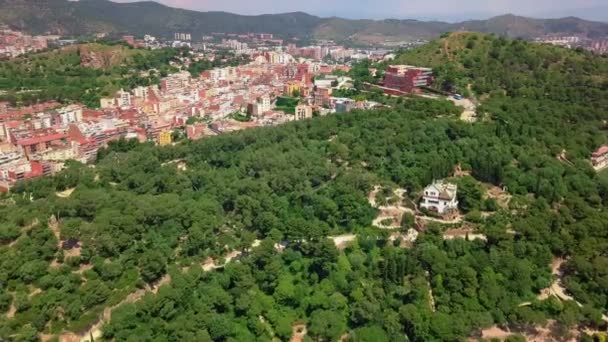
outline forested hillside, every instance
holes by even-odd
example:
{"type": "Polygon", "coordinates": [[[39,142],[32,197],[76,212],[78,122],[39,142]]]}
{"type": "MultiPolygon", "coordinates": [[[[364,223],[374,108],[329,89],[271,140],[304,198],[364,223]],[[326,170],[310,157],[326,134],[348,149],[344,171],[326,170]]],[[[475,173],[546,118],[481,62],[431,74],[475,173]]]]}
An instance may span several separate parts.
{"type": "MultiPolygon", "coordinates": [[[[608,312],[608,181],[594,172],[587,160],[594,148],[607,141],[607,60],[578,52],[471,34],[456,34],[398,58],[413,64],[448,65],[437,70],[445,86],[468,87],[481,101],[482,120],[472,124],[458,120],[458,109],[446,101],[411,98],[396,101],[393,108],[337,115],[291,123],[280,127],[256,129],[162,148],[121,141],[102,152],[95,168],[75,164],[57,176],[21,184],[0,201],[0,310],[7,312],[0,319],[0,335],[26,341],[72,332],[85,337],[96,333],[101,321],[104,340],[136,340],[257,341],[288,340],[296,330],[305,330],[308,340],[399,341],[453,341],[479,335],[482,329],[497,325],[519,332],[553,322],[552,339],[606,328],[601,314],[608,312]],[[390,191],[403,187],[408,201],[418,201],[421,189],[433,180],[451,176],[459,185],[459,199],[466,218],[458,227],[471,227],[486,239],[444,239],[445,225],[430,222],[411,246],[389,241],[389,232],[371,227],[376,214],[367,197],[377,184],[390,191]],[[551,266],[559,258],[566,259],[562,281],[573,301],[538,295],[553,282],[551,266]],[[485,187],[502,186],[512,198],[508,203],[496,203],[483,194],[485,187]],[[338,249],[328,237],[348,233],[358,235],[352,245],[338,249]],[[453,175],[456,164],[472,176],[453,175]],[[565,150],[566,162],[555,157],[565,150]]],[[[413,227],[413,221],[404,218],[403,231],[413,227]]]]}
{"type": "Polygon", "coordinates": [[[177,49],[167,48],[156,50],[135,49],[124,45],[93,43],[71,46],[42,53],[24,55],[12,60],[0,62],[0,101],[7,101],[22,104],[53,99],[61,102],[76,101],[83,103],[92,108],[98,107],[100,97],[112,95],[121,88],[130,89],[136,86],[144,86],[160,83],[160,78],[175,70],[169,64],[182,52],[177,49]],[[143,77],[141,72],[156,69],[143,77]]]}
{"type": "Polygon", "coordinates": [[[427,65],[436,69],[439,75],[439,86],[451,91],[453,87],[467,95],[469,89],[480,95],[499,95],[504,92],[508,97],[561,102],[588,104],[591,100],[598,106],[606,106],[605,90],[608,79],[608,57],[575,51],[544,44],[530,44],[520,40],[509,40],[499,37],[468,32],[455,32],[444,36],[418,49],[412,50],[400,55],[394,63],[410,63],[427,65]]]}
{"type": "Polygon", "coordinates": [[[40,34],[49,33],[78,37],[103,32],[114,35],[127,34],[143,35],[150,34],[159,37],[172,38],[174,32],[190,32],[196,41],[204,35],[216,32],[241,33],[272,33],[283,38],[304,38],[333,39],[339,41],[348,41],[359,44],[382,43],[388,40],[394,42],[417,39],[434,39],[446,31],[467,30],[485,33],[492,33],[512,38],[521,37],[527,39],[548,35],[574,35],[594,39],[602,39],[608,35],[608,23],[589,21],[573,17],[554,19],[540,19],[509,15],[500,16],[483,20],[475,20],[452,23],[436,21],[422,21],[409,19],[355,20],[340,18],[323,18],[300,12],[249,16],[222,12],[201,12],[170,7],[151,1],[115,2],[104,0],[0,0],[0,24],[6,24],[16,29],[40,34]]]}

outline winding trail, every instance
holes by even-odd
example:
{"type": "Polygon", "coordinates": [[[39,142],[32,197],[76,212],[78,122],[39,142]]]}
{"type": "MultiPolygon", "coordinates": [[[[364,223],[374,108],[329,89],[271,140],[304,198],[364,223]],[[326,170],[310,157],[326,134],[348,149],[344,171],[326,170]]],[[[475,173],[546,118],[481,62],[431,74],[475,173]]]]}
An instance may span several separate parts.
{"type": "MultiPolygon", "coordinates": [[[[140,300],[148,293],[157,294],[160,287],[172,283],[171,275],[167,274],[152,285],[146,285],[144,289],[139,289],[127,296],[124,300],[113,306],[105,308],[98,321],[87,330],[78,334],[71,332],[63,333],[60,337],[60,341],[73,342],[71,341],[92,342],[91,337],[96,341],[101,339],[102,335],[102,326],[110,322],[113,311],[122,305],[128,303],[134,303],[140,300]]],[[[216,260],[210,259],[201,264],[203,271],[208,272],[223,268],[228,264],[239,259],[245,253],[261,244],[261,240],[255,240],[250,247],[239,251],[231,251],[223,258],[224,262],[218,264],[216,260]]]]}
{"type": "Polygon", "coordinates": [[[562,267],[567,260],[562,258],[558,258],[553,261],[551,265],[552,273],[554,280],[551,285],[547,288],[542,290],[540,295],[538,297],[539,300],[544,300],[552,296],[555,296],[560,299],[564,301],[575,301],[579,307],[583,305],[576,301],[572,296],[568,295],[566,290],[561,281],[563,276],[562,267]]]}
{"type": "MultiPolygon", "coordinates": [[[[117,308],[127,303],[135,303],[149,293],[157,294],[160,287],[171,282],[171,276],[167,274],[151,286],[147,284],[144,289],[140,289],[132,293],[119,303],[111,307],[105,308],[100,318],[101,319],[85,332],[78,335],[72,333],[68,333],[64,336],[68,338],[73,338],[74,336],[78,336],[81,342],[92,342],[100,340],[103,337],[101,327],[110,321],[113,311],[117,308]],[[94,341],[90,341],[92,336],[94,341]]],[[[64,335],[59,339],[63,342],[64,335]]]]}

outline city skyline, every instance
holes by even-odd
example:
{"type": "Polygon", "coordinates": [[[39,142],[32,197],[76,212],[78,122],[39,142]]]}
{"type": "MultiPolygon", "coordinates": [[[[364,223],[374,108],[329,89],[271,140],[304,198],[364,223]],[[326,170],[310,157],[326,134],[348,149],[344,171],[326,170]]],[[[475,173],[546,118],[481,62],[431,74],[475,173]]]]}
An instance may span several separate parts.
{"type": "MultiPolygon", "coordinates": [[[[582,0],[572,1],[557,7],[553,0],[541,0],[533,2],[522,0],[496,0],[492,1],[472,0],[464,0],[458,3],[458,11],[454,12],[454,5],[446,0],[431,2],[420,0],[401,1],[397,0],[382,0],[376,1],[371,9],[367,0],[338,0],[328,1],[314,0],[303,3],[285,2],[277,0],[260,0],[256,1],[234,0],[228,0],[220,2],[207,0],[156,0],[168,6],[200,11],[223,11],[240,14],[252,15],[301,11],[315,15],[326,17],[334,16],[355,19],[382,19],[386,18],[455,21],[474,19],[485,19],[489,17],[510,13],[518,15],[542,18],[553,18],[569,16],[577,16],[589,20],[608,21],[608,5],[603,0],[582,0]]],[[[115,0],[119,2],[134,2],[130,0],[115,0]]]]}

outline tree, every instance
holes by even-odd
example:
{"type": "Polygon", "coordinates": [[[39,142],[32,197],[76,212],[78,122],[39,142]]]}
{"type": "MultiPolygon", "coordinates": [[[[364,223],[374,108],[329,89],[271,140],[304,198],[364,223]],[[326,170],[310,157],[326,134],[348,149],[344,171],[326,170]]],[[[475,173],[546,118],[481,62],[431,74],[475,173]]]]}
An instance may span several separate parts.
{"type": "Polygon", "coordinates": [[[315,310],[311,315],[309,333],[313,338],[318,339],[337,340],[346,330],[346,321],[342,313],[325,310],[315,310]]]}
{"type": "Polygon", "coordinates": [[[357,329],[353,332],[352,337],[355,342],[363,342],[382,341],[386,341],[390,340],[388,336],[384,330],[380,327],[376,326],[365,326],[357,329]]]}
{"type": "Polygon", "coordinates": [[[148,283],[152,283],[161,278],[165,274],[166,270],[166,265],[167,261],[165,257],[158,251],[152,251],[154,250],[146,252],[139,260],[140,273],[144,281],[148,283]]]}

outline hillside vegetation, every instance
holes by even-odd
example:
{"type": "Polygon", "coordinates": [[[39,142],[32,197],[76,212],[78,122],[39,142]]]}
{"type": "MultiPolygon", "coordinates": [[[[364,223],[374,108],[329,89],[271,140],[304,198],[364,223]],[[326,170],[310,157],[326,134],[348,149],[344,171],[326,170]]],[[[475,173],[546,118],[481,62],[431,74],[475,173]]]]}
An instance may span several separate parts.
{"type": "MultiPolygon", "coordinates": [[[[74,164],[56,176],[20,184],[0,202],[0,308],[8,314],[0,318],[0,335],[35,341],[38,333],[61,335],[72,332],[88,338],[101,323],[104,340],[173,340],[220,341],[289,340],[295,327],[307,327],[307,339],[335,341],[348,334],[353,341],[454,341],[478,335],[482,329],[497,325],[524,332],[554,321],[551,341],[607,326],[601,316],[608,311],[608,182],[593,171],[586,159],[597,146],[608,141],[605,71],[607,60],[582,53],[477,35],[456,34],[398,58],[419,65],[431,63],[452,65],[483,98],[479,111],[487,114],[474,125],[459,120],[451,103],[413,98],[395,102],[391,108],[322,117],[271,128],[262,128],[161,148],[120,140],[102,152],[95,168],[74,164]],[[421,189],[433,180],[451,176],[457,163],[472,175],[458,178],[461,210],[467,214],[463,225],[485,235],[487,240],[443,239],[444,225],[430,223],[409,249],[388,240],[389,233],[370,226],[378,211],[369,205],[368,194],[377,184],[389,190],[405,188],[406,201],[417,202],[421,189]],[[538,296],[553,282],[550,266],[558,257],[566,260],[561,283],[576,301],[538,296]],[[492,186],[504,187],[513,198],[501,206],[488,199],[483,189],[492,186]],[[358,234],[353,244],[340,251],[328,237],[346,233],[358,234]],[[523,93],[510,86],[512,74],[524,84],[534,83],[546,93],[523,93]],[[58,241],[78,240],[79,250],[63,249],[58,241]],[[473,66],[456,59],[461,53],[479,57],[473,66]],[[505,70],[475,69],[499,61],[505,70]],[[56,196],[57,191],[76,188],[68,198],[56,196]],[[438,50],[446,40],[451,46],[449,55],[438,50]],[[233,251],[244,251],[237,262],[229,257],[233,251]],[[540,59],[539,63],[522,62],[519,56],[540,59]],[[555,158],[564,149],[570,163],[555,158]],[[495,45],[499,56],[489,53],[495,45]],[[477,42],[467,49],[469,39],[477,42]]],[[[412,219],[404,219],[403,231],[412,227],[412,219]]],[[[446,79],[449,72],[439,69],[439,77],[446,79]]]]}
{"type": "Polygon", "coordinates": [[[52,99],[63,102],[70,101],[78,101],[94,108],[99,106],[99,98],[113,94],[121,88],[129,89],[136,86],[154,84],[159,82],[161,76],[171,71],[169,63],[181,52],[175,49],[149,50],[135,49],[122,45],[109,45],[93,43],[67,47],[42,53],[24,55],[12,60],[0,62],[0,91],[5,91],[0,96],[0,100],[21,104],[52,99]],[[147,76],[142,76],[139,72],[156,69],[147,76]]]}
{"type": "Polygon", "coordinates": [[[411,64],[420,64],[435,68],[438,75],[438,87],[448,90],[456,90],[466,94],[469,89],[479,96],[504,93],[508,96],[542,100],[574,103],[582,100],[591,101],[601,107],[605,106],[608,100],[603,95],[608,79],[608,58],[595,56],[591,54],[543,44],[530,44],[520,40],[509,40],[499,37],[468,32],[458,32],[449,34],[422,47],[401,54],[394,63],[411,64]]]}
{"type": "Polygon", "coordinates": [[[269,32],[285,38],[308,38],[331,39],[338,41],[348,41],[359,44],[383,42],[387,40],[394,42],[415,39],[434,39],[445,31],[468,30],[514,37],[532,38],[549,34],[564,35],[580,35],[592,38],[602,38],[608,36],[608,23],[592,22],[577,18],[547,19],[537,19],[508,15],[482,20],[449,23],[445,22],[389,19],[385,20],[351,20],[339,18],[322,18],[302,13],[289,13],[269,15],[246,16],[220,12],[200,12],[168,7],[152,1],[117,3],[106,0],[82,0],[78,1],[58,0],[0,0],[0,23],[4,23],[18,29],[39,33],[51,32],[57,34],[77,36],[102,32],[113,34],[127,33],[140,35],[151,34],[161,37],[172,38],[174,32],[192,32],[194,39],[200,39],[202,35],[214,32],[244,33],[257,32],[269,32]]]}

